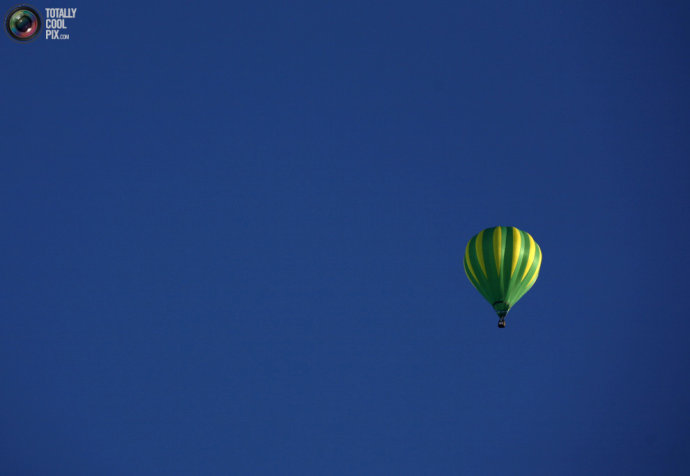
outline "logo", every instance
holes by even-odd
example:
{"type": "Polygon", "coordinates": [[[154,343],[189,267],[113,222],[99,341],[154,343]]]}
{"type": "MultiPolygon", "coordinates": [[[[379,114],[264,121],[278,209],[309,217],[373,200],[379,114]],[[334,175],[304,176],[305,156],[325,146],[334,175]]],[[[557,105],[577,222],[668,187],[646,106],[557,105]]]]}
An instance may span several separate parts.
{"type": "Polygon", "coordinates": [[[45,33],[45,38],[51,40],[67,40],[71,37],[67,31],[68,29],[68,24],[72,19],[76,18],[77,8],[46,8],[45,33]]]}
{"type": "Polygon", "coordinates": [[[41,29],[41,18],[35,9],[27,5],[24,5],[13,8],[8,14],[5,23],[8,34],[15,40],[24,42],[32,40],[36,38],[41,29]]]}

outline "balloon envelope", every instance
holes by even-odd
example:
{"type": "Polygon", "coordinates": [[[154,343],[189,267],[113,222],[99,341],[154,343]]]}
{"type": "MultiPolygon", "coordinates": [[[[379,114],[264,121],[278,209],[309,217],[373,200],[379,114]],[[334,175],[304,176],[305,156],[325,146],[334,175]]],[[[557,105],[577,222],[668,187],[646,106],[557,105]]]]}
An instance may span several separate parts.
{"type": "Polygon", "coordinates": [[[467,245],[464,260],[464,269],[469,280],[491,305],[502,319],[508,311],[533,285],[538,277],[542,258],[541,249],[531,235],[514,227],[497,226],[483,230],[469,240],[467,245]]]}

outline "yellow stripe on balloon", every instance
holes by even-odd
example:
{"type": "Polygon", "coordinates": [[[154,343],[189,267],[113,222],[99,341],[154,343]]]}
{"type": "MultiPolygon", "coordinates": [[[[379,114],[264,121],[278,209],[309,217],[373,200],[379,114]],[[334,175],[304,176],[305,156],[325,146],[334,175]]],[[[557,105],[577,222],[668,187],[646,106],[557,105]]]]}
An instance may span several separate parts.
{"type": "Polygon", "coordinates": [[[500,278],[500,270],[502,257],[502,253],[501,244],[502,239],[501,226],[494,228],[493,239],[493,247],[495,263],[496,263],[497,274],[500,278]]]}
{"type": "Polygon", "coordinates": [[[513,234],[512,259],[511,271],[510,275],[512,279],[514,272],[516,267],[520,252],[521,244],[521,236],[519,230],[514,227],[512,228],[513,234]]]}
{"type": "Polygon", "coordinates": [[[484,276],[488,278],[488,276],[485,265],[484,261],[483,250],[483,239],[484,229],[477,235],[476,243],[477,257],[481,268],[484,274],[484,276]]]}
{"type": "Polygon", "coordinates": [[[521,280],[525,280],[524,279],[531,267],[535,254],[536,244],[531,236],[527,232],[529,247],[529,252],[527,264],[522,277],[521,276],[521,280]]]}
{"type": "Polygon", "coordinates": [[[473,269],[470,258],[469,253],[470,245],[471,241],[467,244],[466,248],[465,261],[467,267],[477,283],[479,281],[473,269]]]}

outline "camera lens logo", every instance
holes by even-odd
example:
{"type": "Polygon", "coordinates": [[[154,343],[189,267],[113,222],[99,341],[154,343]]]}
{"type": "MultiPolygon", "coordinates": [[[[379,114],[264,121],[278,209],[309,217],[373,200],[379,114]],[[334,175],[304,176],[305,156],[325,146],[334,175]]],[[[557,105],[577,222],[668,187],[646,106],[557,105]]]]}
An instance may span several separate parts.
{"type": "Polygon", "coordinates": [[[41,19],[35,8],[24,5],[12,9],[8,14],[6,18],[6,29],[11,37],[19,41],[29,41],[36,38],[41,28],[41,19]]]}

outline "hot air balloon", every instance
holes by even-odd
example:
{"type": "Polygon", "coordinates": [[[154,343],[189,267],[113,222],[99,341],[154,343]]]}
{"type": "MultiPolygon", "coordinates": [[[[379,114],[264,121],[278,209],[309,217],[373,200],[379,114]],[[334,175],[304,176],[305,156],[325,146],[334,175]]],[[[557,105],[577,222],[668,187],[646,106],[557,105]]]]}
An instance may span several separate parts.
{"type": "Polygon", "coordinates": [[[473,285],[492,306],[499,316],[498,328],[504,328],[506,314],[534,284],[538,276],[542,259],[541,249],[531,235],[514,227],[497,226],[483,230],[469,240],[467,245],[464,260],[464,267],[467,277],[473,285]]]}

